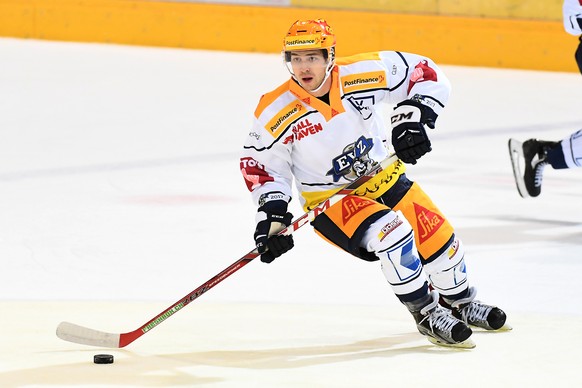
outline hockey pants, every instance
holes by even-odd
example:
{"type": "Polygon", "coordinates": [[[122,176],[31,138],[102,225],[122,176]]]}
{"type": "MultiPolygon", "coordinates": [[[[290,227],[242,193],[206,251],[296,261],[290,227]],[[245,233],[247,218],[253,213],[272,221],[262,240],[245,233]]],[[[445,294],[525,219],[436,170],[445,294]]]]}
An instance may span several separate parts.
{"type": "Polygon", "coordinates": [[[428,293],[428,283],[443,296],[454,300],[467,293],[468,285],[464,260],[464,250],[462,244],[455,236],[453,228],[439,210],[417,184],[410,181],[403,174],[394,186],[380,197],[376,199],[354,196],[347,196],[314,219],[313,225],[317,233],[327,241],[361,259],[368,261],[380,260],[383,273],[398,298],[403,302],[410,302],[420,298],[428,293]]]}

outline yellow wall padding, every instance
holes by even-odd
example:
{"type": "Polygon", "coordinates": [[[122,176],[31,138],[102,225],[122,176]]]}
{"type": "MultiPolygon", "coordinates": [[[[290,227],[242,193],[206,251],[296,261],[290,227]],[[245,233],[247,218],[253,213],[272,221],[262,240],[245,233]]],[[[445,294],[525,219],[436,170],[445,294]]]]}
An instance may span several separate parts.
{"type": "Polygon", "coordinates": [[[0,36],[87,42],[97,42],[219,50],[276,53],[280,51],[283,37],[292,22],[298,19],[325,17],[335,30],[338,38],[337,51],[338,57],[359,52],[382,50],[395,50],[419,53],[430,57],[441,64],[449,64],[577,72],[573,56],[578,40],[563,31],[562,23],[558,21],[513,20],[347,11],[343,10],[229,5],[219,4],[133,0],[0,0],[0,36]]]}
{"type": "Polygon", "coordinates": [[[557,21],[562,19],[562,8],[563,0],[483,0],[479,1],[471,0],[350,0],[291,0],[291,6],[339,9],[350,10],[421,14],[452,16],[458,16],[500,18],[527,19],[550,20],[557,21]]]}

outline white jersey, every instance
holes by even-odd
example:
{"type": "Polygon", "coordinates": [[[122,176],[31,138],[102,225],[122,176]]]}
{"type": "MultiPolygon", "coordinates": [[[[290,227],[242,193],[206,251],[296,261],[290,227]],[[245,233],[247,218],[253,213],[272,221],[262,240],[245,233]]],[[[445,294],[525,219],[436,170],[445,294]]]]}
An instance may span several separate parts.
{"type": "Polygon", "coordinates": [[[563,19],[565,30],[569,33],[573,35],[582,35],[582,25],[581,27],[582,19],[582,0],[565,0],[563,4],[563,19]]]}
{"type": "MultiPolygon", "coordinates": [[[[309,209],[318,204],[338,189],[364,173],[371,164],[382,161],[388,156],[391,145],[391,127],[383,119],[381,104],[396,104],[404,100],[413,98],[431,107],[438,115],[447,103],[450,91],[450,83],[442,71],[428,58],[414,54],[389,51],[384,51],[337,59],[331,74],[332,81],[328,104],[312,96],[291,79],[273,91],[262,96],[257,108],[252,128],[245,143],[240,166],[243,176],[256,204],[264,193],[281,192],[287,200],[292,196],[292,186],[294,178],[303,209],[309,209]]],[[[370,186],[374,186],[370,197],[375,198],[384,193],[404,171],[404,166],[400,161],[392,166],[391,176],[370,180],[370,186]]]]}
{"type": "Polygon", "coordinates": [[[565,161],[568,168],[582,167],[582,129],[567,137],[560,142],[565,161]]]}

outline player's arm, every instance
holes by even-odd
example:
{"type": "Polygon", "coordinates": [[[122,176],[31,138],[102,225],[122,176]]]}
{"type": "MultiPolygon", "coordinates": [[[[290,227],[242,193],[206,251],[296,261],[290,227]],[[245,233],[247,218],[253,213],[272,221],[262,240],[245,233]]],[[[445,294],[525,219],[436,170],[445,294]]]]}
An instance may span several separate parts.
{"type": "Polygon", "coordinates": [[[396,106],[391,116],[392,132],[392,143],[395,151],[399,158],[406,163],[416,164],[418,159],[433,149],[425,127],[434,129],[436,120],[448,100],[450,92],[450,82],[444,73],[431,59],[414,54],[395,52],[382,52],[381,56],[388,69],[393,69],[387,74],[391,74],[388,101],[396,106]]]}
{"type": "Polygon", "coordinates": [[[292,197],[292,181],[290,149],[281,139],[274,139],[257,121],[253,127],[245,144],[240,160],[240,170],[246,184],[257,207],[256,226],[254,237],[257,249],[261,256],[261,261],[269,263],[293,247],[293,236],[276,236],[278,232],[291,223],[292,215],[288,211],[288,204],[292,197]]]}

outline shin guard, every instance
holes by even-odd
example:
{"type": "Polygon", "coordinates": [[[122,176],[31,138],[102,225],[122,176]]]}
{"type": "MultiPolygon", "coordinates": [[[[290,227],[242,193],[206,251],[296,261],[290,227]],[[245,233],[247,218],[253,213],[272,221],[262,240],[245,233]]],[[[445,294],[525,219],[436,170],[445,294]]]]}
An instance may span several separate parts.
{"type": "Polygon", "coordinates": [[[455,296],[465,293],[468,288],[467,274],[464,259],[464,248],[460,240],[455,237],[451,242],[449,246],[441,255],[431,262],[424,265],[424,270],[432,286],[439,294],[445,298],[449,298],[454,299],[455,296]]]}
{"type": "Polygon", "coordinates": [[[413,300],[419,297],[419,289],[426,293],[426,280],[422,271],[422,265],[414,241],[414,232],[411,226],[401,212],[390,211],[373,223],[366,232],[362,240],[362,245],[367,251],[372,252],[380,259],[383,273],[398,298],[402,301],[413,300]]]}

